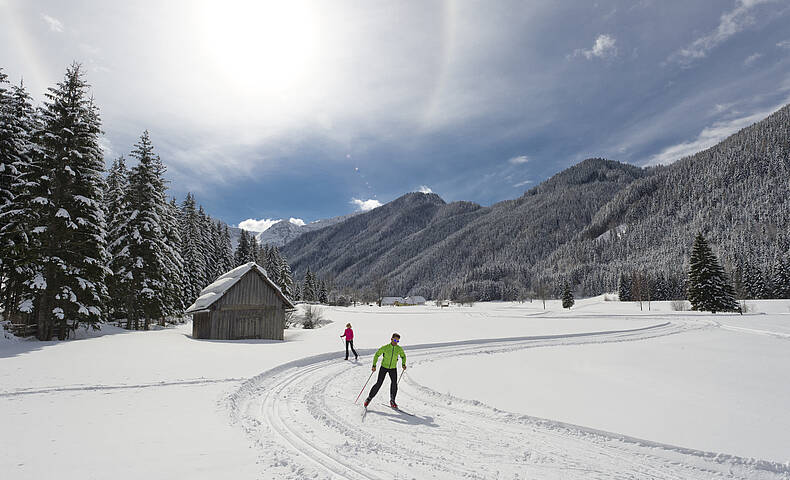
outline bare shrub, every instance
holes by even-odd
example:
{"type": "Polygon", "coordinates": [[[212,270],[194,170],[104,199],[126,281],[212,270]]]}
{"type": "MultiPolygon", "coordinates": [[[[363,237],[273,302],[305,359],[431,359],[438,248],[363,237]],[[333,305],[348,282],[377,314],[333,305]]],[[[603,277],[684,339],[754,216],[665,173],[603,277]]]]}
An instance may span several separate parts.
{"type": "Polygon", "coordinates": [[[298,318],[295,310],[285,310],[285,316],[284,329],[288,329],[295,326],[297,324],[298,318]]]}
{"type": "Polygon", "coordinates": [[[740,301],[740,307],[741,313],[752,313],[756,312],[756,309],[754,304],[749,304],[744,301],[740,301]]]}
{"type": "Polygon", "coordinates": [[[673,311],[689,311],[690,309],[690,304],[685,300],[676,300],[671,302],[671,307],[673,311]]]}
{"type": "Polygon", "coordinates": [[[311,305],[306,305],[304,311],[302,318],[302,327],[305,329],[312,329],[320,327],[327,323],[324,319],[322,309],[319,307],[311,305]]]}

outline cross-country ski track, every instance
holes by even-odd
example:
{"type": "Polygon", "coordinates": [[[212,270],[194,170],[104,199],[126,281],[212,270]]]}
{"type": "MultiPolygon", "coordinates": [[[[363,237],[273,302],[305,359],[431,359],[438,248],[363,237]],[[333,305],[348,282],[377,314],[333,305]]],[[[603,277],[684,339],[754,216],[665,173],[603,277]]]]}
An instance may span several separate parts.
{"type": "MultiPolygon", "coordinates": [[[[257,448],[262,478],[403,479],[590,478],[611,479],[706,479],[711,478],[790,479],[790,465],[678,447],[550,420],[506,412],[475,401],[460,399],[415,382],[406,371],[398,395],[398,403],[414,417],[381,405],[388,397],[389,379],[366,411],[360,405],[375,378],[375,373],[356,405],[354,399],[370,374],[370,362],[345,362],[334,353],[319,355],[284,364],[252,378],[225,399],[233,423],[242,427],[257,448]]],[[[712,322],[674,320],[636,329],[411,345],[406,348],[410,369],[426,368],[431,361],[469,355],[480,355],[534,348],[616,342],[633,342],[705,328],[717,328],[712,322]]],[[[374,350],[359,350],[369,360],[374,350]]]]}

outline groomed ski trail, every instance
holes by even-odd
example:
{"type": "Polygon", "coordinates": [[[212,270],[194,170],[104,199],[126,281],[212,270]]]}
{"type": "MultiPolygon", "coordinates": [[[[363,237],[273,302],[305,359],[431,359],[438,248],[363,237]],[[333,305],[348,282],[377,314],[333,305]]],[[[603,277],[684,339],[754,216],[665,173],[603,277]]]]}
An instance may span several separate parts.
{"type": "MultiPolygon", "coordinates": [[[[353,401],[370,372],[369,362],[351,363],[338,360],[336,352],[307,358],[279,366],[252,378],[226,399],[232,421],[242,427],[258,448],[262,478],[373,479],[493,479],[497,478],[662,479],[790,479],[790,465],[676,447],[540,418],[505,412],[475,401],[464,400],[434,391],[411,380],[407,372],[398,394],[399,403],[408,406],[413,418],[372,402],[363,416],[361,400],[354,406],[353,401]]],[[[436,360],[465,355],[479,355],[531,348],[644,340],[700,328],[711,328],[710,324],[672,321],[638,329],[469,341],[407,346],[407,354],[411,368],[436,360]]],[[[389,389],[386,382],[380,393],[385,399],[389,389]]],[[[370,356],[375,351],[366,349],[359,354],[370,356]]]]}

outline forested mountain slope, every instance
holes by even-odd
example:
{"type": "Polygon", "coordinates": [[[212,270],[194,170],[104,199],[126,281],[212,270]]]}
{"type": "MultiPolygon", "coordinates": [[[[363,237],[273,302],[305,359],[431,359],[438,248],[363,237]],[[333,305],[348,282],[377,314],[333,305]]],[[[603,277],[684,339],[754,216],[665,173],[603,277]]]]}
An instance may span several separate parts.
{"type": "Polygon", "coordinates": [[[367,287],[384,278],[392,294],[420,294],[430,298],[467,296],[482,300],[516,298],[535,291],[540,283],[555,291],[567,280],[581,294],[591,295],[616,289],[619,276],[636,270],[655,278],[672,278],[677,289],[684,276],[686,258],[696,232],[702,231],[732,271],[739,265],[765,272],[788,254],[790,217],[790,107],[785,107],[763,121],[741,131],[709,149],[665,167],[645,169],[604,159],[588,159],[558,174],[516,199],[484,207],[464,201],[447,204],[434,194],[410,193],[386,205],[324,229],[306,233],[282,248],[293,265],[296,279],[302,277],[308,266],[322,277],[333,277],[337,286],[367,287]]]}

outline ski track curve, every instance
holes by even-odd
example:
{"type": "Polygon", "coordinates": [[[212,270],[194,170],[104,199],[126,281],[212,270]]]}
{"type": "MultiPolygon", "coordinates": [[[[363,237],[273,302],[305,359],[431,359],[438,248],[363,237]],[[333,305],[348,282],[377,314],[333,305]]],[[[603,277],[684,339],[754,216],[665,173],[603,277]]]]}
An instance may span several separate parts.
{"type": "MultiPolygon", "coordinates": [[[[261,478],[304,479],[524,479],[528,478],[597,479],[790,479],[790,464],[786,464],[678,447],[546,419],[505,412],[476,401],[456,398],[421,385],[405,375],[398,396],[414,416],[408,416],[373,401],[367,412],[353,402],[370,372],[369,363],[338,361],[337,352],[310,357],[284,364],[250,379],[224,400],[232,422],[242,427],[258,449],[261,478]]],[[[530,348],[644,340],[704,328],[717,328],[707,322],[667,322],[636,329],[453,342],[408,346],[410,366],[452,357],[498,353],[530,348]]],[[[387,382],[380,393],[386,402],[387,382]]],[[[365,349],[360,354],[373,355],[374,349],[365,349]]]]}

